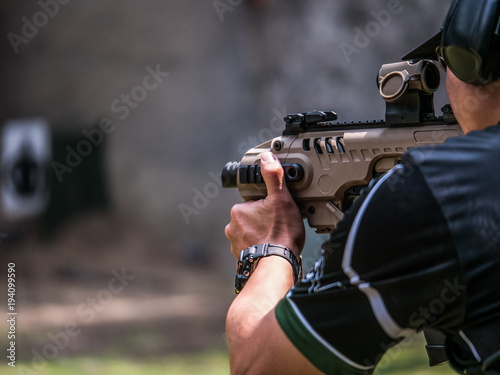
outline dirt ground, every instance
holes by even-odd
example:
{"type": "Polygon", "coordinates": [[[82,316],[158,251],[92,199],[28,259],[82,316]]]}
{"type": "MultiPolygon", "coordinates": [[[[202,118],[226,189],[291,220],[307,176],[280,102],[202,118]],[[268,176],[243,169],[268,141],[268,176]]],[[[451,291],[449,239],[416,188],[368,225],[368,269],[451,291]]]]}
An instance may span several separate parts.
{"type": "MultiPolygon", "coordinates": [[[[5,274],[8,262],[16,262],[16,309],[18,313],[16,327],[17,360],[31,361],[39,354],[45,358],[71,356],[90,356],[149,357],[181,352],[225,347],[224,327],[225,313],[234,296],[232,285],[232,275],[209,264],[205,267],[191,264],[167,241],[134,223],[115,216],[95,214],[68,223],[58,235],[49,240],[26,239],[21,241],[4,241],[2,245],[2,278],[6,280],[5,274]]],[[[7,311],[6,296],[1,296],[2,310],[7,311]]],[[[2,335],[0,342],[3,348],[8,338],[2,335]]]]}

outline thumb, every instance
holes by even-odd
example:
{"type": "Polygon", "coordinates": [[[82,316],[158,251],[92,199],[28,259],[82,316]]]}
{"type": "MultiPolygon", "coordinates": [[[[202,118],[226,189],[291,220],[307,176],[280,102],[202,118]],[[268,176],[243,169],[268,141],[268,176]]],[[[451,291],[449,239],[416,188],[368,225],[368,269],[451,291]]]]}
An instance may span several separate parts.
{"type": "Polygon", "coordinates": [[[268,195],[279,195],[285,193],[289,194],[284,179],[284,172],[280,162],[274,154],[270,152],[264,152],[261,156],[261,173],[264,179],[266,186],[268,195]]]}

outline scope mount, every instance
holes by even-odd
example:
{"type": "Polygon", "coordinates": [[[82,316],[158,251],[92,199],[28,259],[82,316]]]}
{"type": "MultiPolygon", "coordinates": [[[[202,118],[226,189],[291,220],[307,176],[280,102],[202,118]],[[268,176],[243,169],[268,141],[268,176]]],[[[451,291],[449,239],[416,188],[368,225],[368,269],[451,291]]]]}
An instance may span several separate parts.
{"type": "Polygon", "coordinates": [[[396,124],[400,125],[409,124],[416,124],[421,122],[426,118],[431,118],[435,116],[434,103],[434,92],[440,87],[440,76],[439,69],[433,61],[429,60],[421,60],[416,62],[408,61],[386,64],[382,65],[378,75],[377,82],[379,93],[386,102],[386,107],[385,120],[388,125],[396,124]]]}
{"type": "Polygon", "coordinates": [[[439,88],[440,82],[439,68],[432,60],[421,60],[416,62],[406,61],[382,65],[377,78],[377,83],[380,95],[386,102],[385,120],[360,121],[354,122],[335,122],[338,117],[335,111],[315,111],[291,114],[284,117],[285,127],[283,135],[295,135],[306,132],[328,130],[333,129],[342,130],[344,126],[352,129],[357,126],[362,127],[368,125],[375,127],[402,126],[417,124],[432,124],[439,120],[451,124],[457,122],[450,105],[445,105],[442,109],[442,116],[436,116],[434,106],[434,92],[439,88]]]}

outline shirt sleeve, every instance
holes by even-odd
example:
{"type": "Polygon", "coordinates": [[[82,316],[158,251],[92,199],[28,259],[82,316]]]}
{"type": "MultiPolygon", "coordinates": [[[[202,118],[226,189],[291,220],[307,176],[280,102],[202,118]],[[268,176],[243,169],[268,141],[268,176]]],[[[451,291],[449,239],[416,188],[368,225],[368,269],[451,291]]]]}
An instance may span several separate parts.
{"type": "Polygon", "coordinates": [[[426,328],[434,328],[445,332],[458,324],[463,319],[464,293],[455,293],[454,285],[461,283],[461,272],[455,249],[445,218],[419,170],[407,163],[398,166],[370,185],[355,202],[329,240],[323,246],[323,254],[303,280],[294,286],[276,308],[276,317],[282,329],[295,346],[319,369],[328,374],[369,374],[389,348],[413,333],[426,328]]]}

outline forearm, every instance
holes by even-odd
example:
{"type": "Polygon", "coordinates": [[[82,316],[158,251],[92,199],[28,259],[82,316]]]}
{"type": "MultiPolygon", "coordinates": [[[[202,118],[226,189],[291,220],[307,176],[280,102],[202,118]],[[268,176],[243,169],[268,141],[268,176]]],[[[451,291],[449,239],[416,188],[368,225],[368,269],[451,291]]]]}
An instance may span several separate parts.
{"type": "Polygon", "coordinates": [[[261,338],[265,341],[265,335],[253,335],[261,324],[264,317],[272,311],[278,302],[282,299],[293,284],[293,271],[289,262],[280,257],[272,256],[261,259],[255,271],[250,278],[242,291],[235,299],[229,309],[226,322],[226,333],[228,344],[231,368],[245,368],[247,359],[254,357],[253,352],[259,350],[261,338]]]}
{"type": "MultiPolygon", "coordinates": [[[[231,370],[231,374],[255,374],[298,373],[310,373],[314,368],[297,350],[282,331],[274,315],[274,308],[293,285],[293,268],[287,260],[279,256],[267,256],[262,258],[240,294],[236,297],[227,314],[226,327],[231,370]],[[293,353],[293,360],[277,361],[273,353],[284,352],[293,353]]],[[[301,214],[289,192],[285,183],[283,169],[277,158],[270,151],[261,154],[261,173],[266,184],[267,194],[266,199],[238,204],[231,209],[231,222],[225,227],[225,233],[231,243],[231,251],[237,260],[241,250],[255,244],[279,244],[293,251],[296,257],[299,257],[305,241],[305,231],[301,214]]]]}

